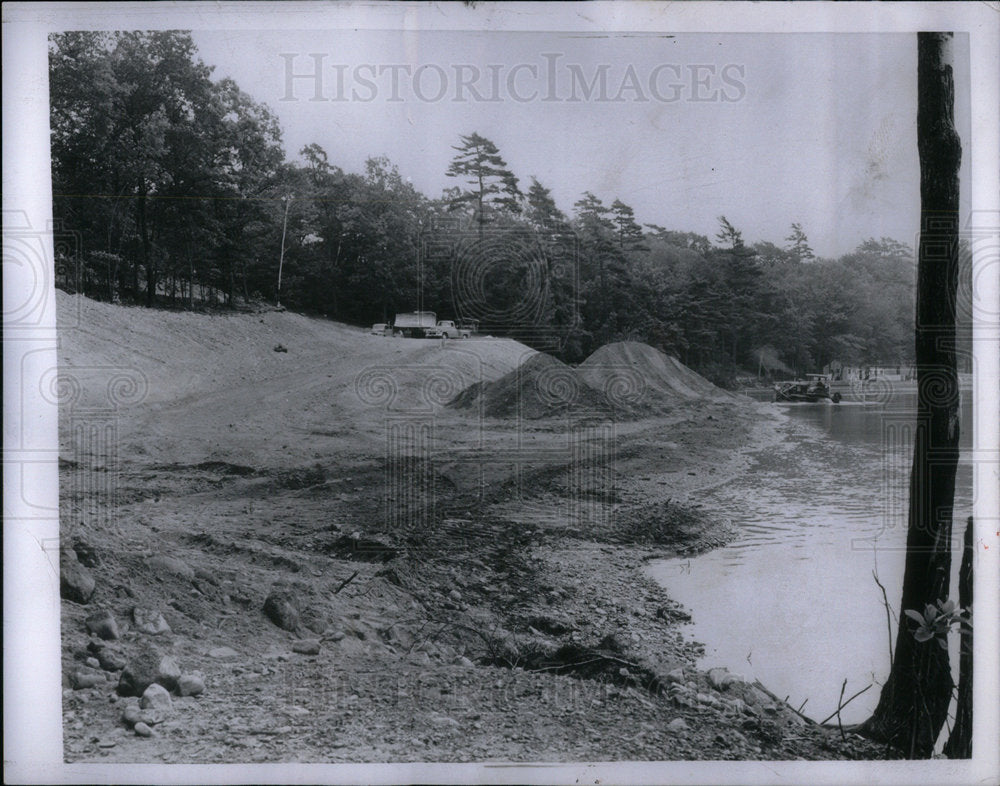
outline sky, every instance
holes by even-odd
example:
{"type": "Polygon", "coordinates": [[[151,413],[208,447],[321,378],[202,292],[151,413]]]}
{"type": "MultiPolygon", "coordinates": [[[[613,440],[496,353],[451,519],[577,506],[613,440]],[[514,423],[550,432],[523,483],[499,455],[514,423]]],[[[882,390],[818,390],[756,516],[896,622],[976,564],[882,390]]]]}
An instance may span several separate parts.
{"type": "MultiPolygon", "coordinates": [[[[361,172],[368,157],[387,156],[418,190],[433,198],[457,182],[445,174],[461,135],[476,132],[494,142],[525,190],[536,176],[567,214],[586,190],[609,204],[617,198],[633,207],[638,221],[715,237],[721,214],[742,231],[746,242],[766,240],[782,246],[793,222],[801,224],[817,254],[833,257],[850,251],[866,238],[887,236],[913,245],[919,217],[919,173],[916,143],[916,35],[896,33],[702,34],[433,31],[429,30],[195,31],[200,58],[277,113],[287,154],[294,159],[304,145],[317,142],[344,171],[361,172]]],[[[956,42],[956,124],[964,141],[969,136],[968,73],[965,37],[956,42]]],[[[968,180],[968,155],[964,156],[963,179],[968,180]]]]}

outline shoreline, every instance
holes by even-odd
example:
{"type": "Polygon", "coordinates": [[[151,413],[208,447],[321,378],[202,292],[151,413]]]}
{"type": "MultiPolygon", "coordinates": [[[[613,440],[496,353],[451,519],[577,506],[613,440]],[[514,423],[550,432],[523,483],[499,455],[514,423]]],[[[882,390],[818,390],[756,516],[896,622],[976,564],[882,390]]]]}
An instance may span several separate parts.
{"type": "MultiPolygon", "coordinates": [[[[62,602],[63,728],[66,761],[254,762],[545,761],[882,758],[872,746],[810,725],[758,687],[694,667],[698,652],[682,636],[687,613],[643,571],[649,559],[715,548],[736,535],[731,524],[700,507],[699,494],[743,472],[750,452],[775,443],[787,418],[758,404],[710,401],[677,405],[645,419],[617,421],[609,431],[561,418],[522,422],[480,419],[443,407],[431,411],[434,439],[426,485],[395,487],[385,440],[391,409],[368,406],[356,385],[366,368],[399,369],[401,389],[453,354],[424,342],[388,342],[286,313],[228,319],[209,336],[199,318],[175,314],[165,338],[149,313],[83,301],[80,321],[101,330],[63,330],[61,355],[89,395],[107,389],[99,369],[133,368],[148,381],[151,396],[119,408],[114,474],[107,457],[73,441],[69,411],[61,410],[60,513],[63,574],[88,574],[93,582],[86,602],[62,602]],[[120,688],[122,668],[165,661],[202,684],[199,695],[173,695],[163,712],[151,714],[148,737],[135,732],[139,698],[120,688]],[[215,360],[211,377],[185,374],[192,346],[215,360]],[[99,619],[114,621],[114,635],[97,634],[99,619]],[[278,339],[289,353],[271,351],[278,339]]],[[[496,379],[524,356],[516,343],[483,341],[471,346],[482,358],[471,365],[496,379]]]]}

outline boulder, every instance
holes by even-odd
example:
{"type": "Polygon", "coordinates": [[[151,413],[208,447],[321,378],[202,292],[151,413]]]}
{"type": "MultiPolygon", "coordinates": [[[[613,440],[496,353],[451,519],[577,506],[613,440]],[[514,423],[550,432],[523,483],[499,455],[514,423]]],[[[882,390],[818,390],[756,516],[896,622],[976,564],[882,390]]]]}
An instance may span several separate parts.
{"type": "Polygon", "coordinates": [[[103,681],[103,676],[98,672],[93,672],[88,670],[80,669],[70,674],[70,683],[74,690],[81,690],[94,687],[103,681]]]}
{"type": "Polygon", "coordinates": [[[128,661],[119,679],[118,692],[121,695],[141,696],[149,685],[156,683],[174,688],[181,673],[180,669],[174,658],[166,655],[148,641],[143,641],[128,661]]]}
{"type": "Polygon", "coordinates": [[[294,631],[298,630],[300,622],[299,605],[297,599],[293,593],[287,590],[272,590],[265,601],[263,609],[264,613],[272,623],[285,630],[294,631]]]}
{"type": "Polygon", "coordinates": [[[88,568],[79,562],[75,551],[71,549],[63,549],[60,553],[60,594],[62,598],[81,604],[87,604],[94,594],[96,587],[96,582],[88,568]]]}
{"type": "Polygon", "coordinates": [[[195,579],[195,572],[189,565],[180,559],[164,555],[153,555],[147,562],[148,567],[155,572],[165,576],[173,576],[185,579],[189,581],[195,579]]]}
{"type": "Polygon", "coordinates": [[[143,722],[139,722],[134,725],[134,730],[137,736],[144,737],[148,737],[152,736],[153,732],[151,728],[147,724],[143,722]]]}
{"type": "Polygon", "coordinates": [[[180,696],[194,696],[199,695],[204,692],[205,688],[204,678],[199,672],[182,674],[178,680],[177,687],[180,696]]]}
{"type": "Polygon", "coordinates": [[[154,682],[145,689],[140,700],[140,708],[145,709],[160,710],[166,712],[172,708],[172,701],[169,693],[165,687],[154,682]]]}
{"type": "Polygon", "coordinates": [[[101,609],[88,616],[85,621],[86,626],[89,632],[105,640],[115,640],[120,638],[120,633],[115,619],[111,612],[106,609],[101,609]]]}
{"type": "Polygon", "coordinates": [[[302,640],[298,640],[292,643],[292,651],[299,654],[310,655],[318,655],[320,651],[320,641],[313,639],[306,639],[302,640]]]}

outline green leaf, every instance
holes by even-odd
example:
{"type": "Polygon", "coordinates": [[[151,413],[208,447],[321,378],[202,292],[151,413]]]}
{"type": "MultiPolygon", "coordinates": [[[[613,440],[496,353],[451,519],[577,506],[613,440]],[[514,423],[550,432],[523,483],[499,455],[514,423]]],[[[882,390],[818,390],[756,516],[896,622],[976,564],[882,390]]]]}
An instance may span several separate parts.
{"type": "Polygon", "coordinates": [[[921,627],[916,630],[914,634],[915,639],[919,642],[925,642],[935,637],[934,636],[933,632],[925,628],[921,627]]]}
{"type": "Polygon", "coordinates": [[[920,613],[912,609],[904,610],[904,614],[914,620],[920,624],[923,624],[924,618],[920,613]]]}

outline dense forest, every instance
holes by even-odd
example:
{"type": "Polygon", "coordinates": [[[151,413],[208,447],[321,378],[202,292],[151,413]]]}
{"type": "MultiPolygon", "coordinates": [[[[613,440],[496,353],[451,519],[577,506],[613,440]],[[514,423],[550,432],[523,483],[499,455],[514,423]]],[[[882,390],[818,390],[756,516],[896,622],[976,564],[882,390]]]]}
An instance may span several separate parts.
{"type": "Polygon", "coordinates": [[[359,325],[391,320],[396,311],[436,310],[440,317],[478,318],[484,332],[512,336],[575,363],[609,340],[636,339],[657,346],[723,385],[764,370],[782,374],[811,372],[836,359],[848,364],[909,362],[912,358],[914,263],[912,249],[889,238],[870,239],[837,260],[815,256],[802,226],[793,223],[780,242],[745,243],[741,231],[720,214],[714,238],[637,221],[630,205],[584,192],[566,215],[536,178],[526,184],[510,169],[495,144],[471,130],[440,143],[455,148],[448,174],[455,185],[436,198],[422,194],[385,158],[370,158],[363,172],[345,172],[316,144],[307,145],[293,161],[285,154],[277,118],[229,79],[215,81],[188,34],[175,32],[77,33],[54,35],[50,42],[51,137],[54,219],[79,239],[57,260],[58,286],[96,298],[168,308],[239,308],[266,302],[359,325]]]}

